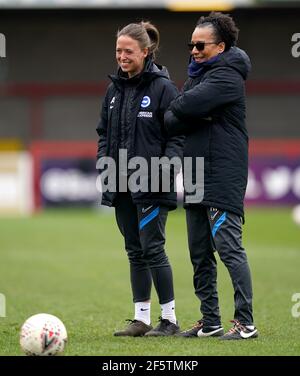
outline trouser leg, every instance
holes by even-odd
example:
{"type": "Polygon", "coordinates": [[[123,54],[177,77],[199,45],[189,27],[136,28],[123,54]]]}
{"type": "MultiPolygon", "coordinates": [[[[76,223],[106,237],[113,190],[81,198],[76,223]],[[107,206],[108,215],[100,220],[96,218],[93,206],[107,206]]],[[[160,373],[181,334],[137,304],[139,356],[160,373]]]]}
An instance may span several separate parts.
{"type": "Polygon", "coordinates": [[[194,271],[194,275],[193,279],[195,292],[196,296],[201,300],[200,310],[203,316],[204,322],[207,325],[220,325],[220,319],[218,298],[217,289],[217,268],[212,246],[210,232],[210,228],[205,207],[201,206],[194,206],[186,209],[186,214],[188,237],[190,256],[194,271]]]}
{"type": "Polygon", "coordinates": [[[157,292],[160,304],[164,304],[174,300],[174,294],[172,270],[167,256],[165,250],[165,226],[169,209],[167,207],[151,205],[137,205],[139,224],[139,232],[140,240],[143,251],[144,258],[147,262],[150,268],[154,285],[157,292]]]}
{"type": "Polygon", "coordinates": [[[227,268],[229,272],[234,290],[234,297],[235,309],[234,318],[238,320],[245,325],[253,325],[252,304],[252,284],[250,271],[245,250],[242,246],[242,235],[241,220],[238,215],[228,212],[221,211],[215,208],[208,208],[207,212],[211,228],[212,237],[214,245],[221,259],[227,268]]]}
{"type": "Polygon", "coordinates": [[[119,193],[116,202],[115,213],[118,226],[124,238],[125,243],[125,247],[128,257],[130,265],[130,276],[133,298],[133,302],[142,302],[150,299],[151,293],[152,278],[149,266],[147,262],[144,258],[139,236],[139,227],[137,209],[136,205],[133,204],[130,193],[119,193]]]}

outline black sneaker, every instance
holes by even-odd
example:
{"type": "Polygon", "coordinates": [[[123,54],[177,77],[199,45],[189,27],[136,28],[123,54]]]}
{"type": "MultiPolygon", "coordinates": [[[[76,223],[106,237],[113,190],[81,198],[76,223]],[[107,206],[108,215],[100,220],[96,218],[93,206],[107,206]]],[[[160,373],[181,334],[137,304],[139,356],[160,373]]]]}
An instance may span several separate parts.
{"type": "Polygon", "coordinates": [[[177,334],[175,335],[177,336],[189,338],[196,337],[206,337],[213,336],[211,337],[223,336],[224,332],[223,327],[221,326],[204,326],[204,322],[202,318],[201,320],[197,321],[195,325],[192,328],[177,334]]]}
{"type": "Polygon", "coordinates": [[[130,336],[134,337],[143,336],[153,328],[151,325],[147,325],[143,322],[138,320],[131,320],[127,319],[126,321],[130,322],[128,326],[124,330],[115,332],[113,336],[130,336]]]}
{"type": "Polygon", "coordinates": [[[243,325],[237,320],[231,320],[231,321],[234,325],[226,334],[221,337],[220,338],[220,339],[225,340],[231,340],[250,339],[257,338],[258,336],[258,332],[256,327],[251,328],[251,329],[247,326],[243,325]]]}
{"type": "Polygon", "coordinates": [[[159,317],[159,323],[156,328],[153,329],[149,331],[144,335],[147,336],[171,336],[179,332],[180,331],[180,327],[178,325],[171,322],[167,319],[163,319],[162,317],[159,317]]]}

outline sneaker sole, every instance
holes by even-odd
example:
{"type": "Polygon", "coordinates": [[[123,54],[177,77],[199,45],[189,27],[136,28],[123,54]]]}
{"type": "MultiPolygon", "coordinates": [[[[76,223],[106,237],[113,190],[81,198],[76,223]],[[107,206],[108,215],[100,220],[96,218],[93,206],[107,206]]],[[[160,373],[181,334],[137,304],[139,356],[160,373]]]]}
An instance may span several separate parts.
{"type": "Polygon", "coordinates": [[[114,333],[114,336],[119,337],[141,337],[145,335],[146,334],[118,334],[114,333]]]}
{"type": "Polygon", "coordinates": [[[167,336],[174,336],[179,333],[177,332],[170,334],[166,334],[154,332],[150,333],[151,332],[147,332],[145,335],[145,336],[149,337],[153,336],[151,337],[167,336]]]}
{"type": "Polygon", "coordinates": [[[184,335],[180,333],[175,333],[175,336],[181,338],[197,338],[197,335],[184,335]]]}
{"type": "Polygon", "coordinates": [[[247,338],[244,338],[240,336],[236,337],[226,336],[226,335],[219,338],[221,340],[249,340],[258,338],[258,333],[256,333],[252,336],[247,338]]]}

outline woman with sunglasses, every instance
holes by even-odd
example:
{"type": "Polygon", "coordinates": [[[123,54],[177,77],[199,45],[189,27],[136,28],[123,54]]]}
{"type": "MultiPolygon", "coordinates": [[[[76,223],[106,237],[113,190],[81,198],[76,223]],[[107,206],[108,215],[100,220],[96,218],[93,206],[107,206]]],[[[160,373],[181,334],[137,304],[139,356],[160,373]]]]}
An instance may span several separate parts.
{"type": "MultiPolygon", "coordinates": [[[[124,152],[129,160],[139,157],[147,162],[149,172],[152,158],[166,157],[170,159],[174,157],[182,157],[184,136],[167,137],[164,127],[164,113],[173,99],[178,95],[178,91],[169,78],[166,68],[155,63],[155,54],[159,45],[159,33],[156,27],[147,21],[127,25],[117,33],[116,48],[116,60],[119,67],[117,74],[109,76],[112,82],[109,86],[103,103],[101,117],[97,130],[99,136],[98,151],[98,162],[103,156],[112,158],[118,167],[124,160],[124,152]]],[[[176,209],[177,199],[175,189],[167,192],[157,191],[151,192],[151,176],[145,175],[148,182],[147,190],[133,190],[130,182],[134,172],[125,166],[128,171],[125,175],[126,189],[120,187],[124,174],[116,181],[116,190],[107,191],[102,193],[102,204],[115,207],[116,222],[124,239],[130,266],[130,277],[134,306],[134,318],[124,330],[116,331],[114,336],[167,336],[179,332],[175,311],[172,270],[165,251],[165,226],[169,209],[176,209]],[[154,283],[161,307],[161,316],[155,329],[150,324],[150,298],[152,282],[154,283]]],[[[112,270],[112,279],[118,277],[112,270]]]]}
{"type": "MultiPolygon", "coordinates": [[[[185,196],[185,203],[190,255],[194,270],[194,282],[195,294],[200,299],[202,318],[190,329],[179,334],[183,337],[201,337],[218,336],[224,340],[257,338],[257,330],[253,324],[252,305],[252,282],[246,254],[241,242],[242,234],[241,224],[244,218],[243,204],[247,182],[248,170],[248,137],[245,121],[245,81],[251,68],[249,58],[245,52],[235,46],[238,36],[238,30],[232,18],[227,15],[212,12],[209,16],[200,18],[192,35],[191,41],[188,45],[191,55],[188,70],[189,77],[185,84],[183,94],[174,100],[165,116],[166,126],[170,135],[186,134],[186,142],[183,156],[194,159],[204,157],[204,191],[199,200],[192,199],[186,191],[185,196]],[[214,251],[217,251],[228,270],[233,284],[235,309],[234,314],[233,327],[224,335],[219,309],[217,286],[217,269],[214,251]]],[[[191,173],[194,185],[198,171],[194,162],[191,172],[185,169],[184,174],[191,173]]]]}

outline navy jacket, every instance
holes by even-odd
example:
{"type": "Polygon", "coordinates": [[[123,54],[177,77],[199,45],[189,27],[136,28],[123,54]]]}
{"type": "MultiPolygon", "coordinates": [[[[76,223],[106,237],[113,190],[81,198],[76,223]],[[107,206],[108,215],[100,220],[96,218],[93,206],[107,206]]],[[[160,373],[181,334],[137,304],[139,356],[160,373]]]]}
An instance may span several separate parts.
{"type": "MultiPolygon", "coordinates": [[[[171,102],[178,94],[176,86],[170,81],[166,69],[153,63],[152,59],[147,59],[145,67],[142,73],[132,78],[126,78],[120,69],[117,75],[109,76],[112,82],[108,88],[102,107],[101,117],[97,129],[99,137],[97,159],[104,156],[112,157],[118,162],[119,149],[127,149],[128,159],[138,156],[145,158],[149,164],[149,173],[151,157],[182,157],[183,152],[184,136],[180,135],[168,136],[164,126],[164,114],[171,102]]],[[[149,175],[149,192],[131,192],[135,204],[165,205],[171,208],[175,208],[177,204],[177,195],[174,189],[169,192],[150,192],[151,181],[149,175]]],[[[102,198],[102,205],[114,206],[116,193],[104,192],[102,198]]]]}
{"type": "MultiPolygon", "coordinates": [[[[184,85],[184,92],[173,101],[165,116],[165,124],[170,135],[181,134],[186,134],[186,142],[184,152],[184,157],[204,157],[204,195],[201,201],[194,203],[230,211],[244,217],[243,204],[247,182],[248,170],[248,135],[245,122],[246,113],[245,98],[245,81],[251,68],[250,59],[244,51],[236,47],[234,47],[219,55],[218,59],[210,65],[205,66],[199,76],[195,78],[189,78],[184,85]]],[[[192,166],[193,185],[196,180],[196,171],[195,164],[192,166]]]]}

